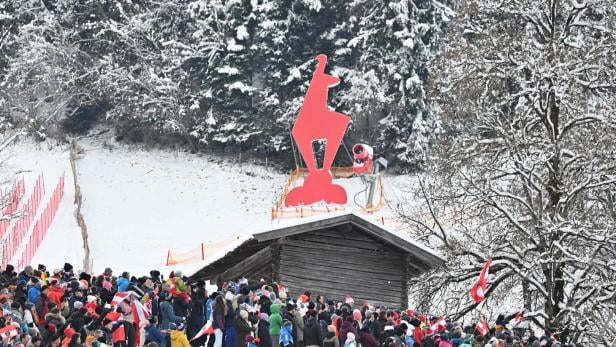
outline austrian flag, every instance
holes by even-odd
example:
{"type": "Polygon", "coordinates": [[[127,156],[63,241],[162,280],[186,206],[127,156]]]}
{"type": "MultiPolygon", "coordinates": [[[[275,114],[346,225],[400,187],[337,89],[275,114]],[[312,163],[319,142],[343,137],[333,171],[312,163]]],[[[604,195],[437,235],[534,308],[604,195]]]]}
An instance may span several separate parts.
{"type": "Polygon", "coordinates": [[[479,321],[476,326],[476,330],[482,335],[485,335],[489,333],[490,331],[488,324],[483,319],[479,321]]]}
{"type": "Polygon", "coordinates": [[[487,283],[488,279],[487,278],[491,261],[491,259],[488,259],[485,264],[477,281],[473,285],[470,292],[471,296],[477,304],[483,301],[485,297],[485,292],[487,287],[487,283]]]}

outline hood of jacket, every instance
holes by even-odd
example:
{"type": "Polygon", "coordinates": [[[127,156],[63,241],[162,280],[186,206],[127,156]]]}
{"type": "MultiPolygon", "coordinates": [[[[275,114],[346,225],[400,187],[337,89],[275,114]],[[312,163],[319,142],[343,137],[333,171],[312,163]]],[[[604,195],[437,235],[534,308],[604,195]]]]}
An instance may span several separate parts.
{"type": "Polygon", "coordinates": [[[184,336],[184,332],[176,330],[172,330],[170,334],[170,337],[171,341],[180,343],[179,342],[183,337],[184,336]]]}
{"type": "Polygon", "coordinates": [[[280,304],[273,304],[270,306],[270,310],[272,314],[279,314],[280,312],[280,304]]]}

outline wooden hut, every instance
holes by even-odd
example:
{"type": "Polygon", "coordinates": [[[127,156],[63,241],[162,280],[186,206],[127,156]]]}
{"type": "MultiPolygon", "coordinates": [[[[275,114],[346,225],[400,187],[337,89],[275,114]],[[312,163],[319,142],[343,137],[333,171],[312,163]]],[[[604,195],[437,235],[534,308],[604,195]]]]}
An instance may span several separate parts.
{"type": "Polygon", "coordinates": [[[444,259],[428,248],[355,213],[344,213],[303,220],[291,225],[278,227],[237,238],[226,244],[226,248],[209,255],[191,277],[210,281],[221,285],[223,281],[234,280],[243,277],[253,280],[264,279],[268,282],[284,283],[293,298],[308,290],[314,295],[324,295],[335,300],[341,300],[347,295],[352,296],[356,303],[368,302],[372,304],[403,308],[407,307],[409,286],[412,278],[443,263],[444,259]]]}

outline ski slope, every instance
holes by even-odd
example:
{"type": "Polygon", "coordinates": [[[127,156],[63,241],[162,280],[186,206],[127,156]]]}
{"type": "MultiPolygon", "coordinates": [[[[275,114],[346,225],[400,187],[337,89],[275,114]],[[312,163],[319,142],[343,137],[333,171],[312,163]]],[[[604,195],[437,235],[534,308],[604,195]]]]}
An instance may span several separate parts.
{"type": "MultiPolygon", "coordinates": [[[[94,272],[99,272],[109,265],[116,272],[127,271],[137,274],[145,274],[154,269],[171,270],[164,267],[168,250],[181,251],[194,249],[202,242],[220,241],[278,223],[288,223],[286,220],[271,222],[271,211],[283,188],[287,175],[266,167],[249,164],[241,164],[211,156],[167,149],[145,149],[141,146],[115,143],[111,138],[79,140],[84,155],[77,162],[78,180],[83,197],[82,213],[88,228],[89,242],[94,272]]],[[[56,218],[49,231],[46,239],[34,257],[33,264],[44,263],[50,269],[61,267],[67,260],[77,269],[82,268],[83,252],[81,233],[73,214],[74,184],[70,166],[68,145],[45,143],[37,145],[22,139],[5,150],[11,154],[3,169],[10,174],[25,175],[28,187],[40,172],[45,173],[46,191],[50,193],[60,174],[66,173],[65,195],[56,218]]],[[[351,179],[344,184],[348,192],[348,209],[354,208],[353,195],[365,188],[358,179],[351,179]]],[[[404,177],[398,176],[386,178],[386,193],[393,197],[395,190],[392,186],[404,177]]],[[[177,269],[191,268],[188,264],[173,267],[177,269]]]]}

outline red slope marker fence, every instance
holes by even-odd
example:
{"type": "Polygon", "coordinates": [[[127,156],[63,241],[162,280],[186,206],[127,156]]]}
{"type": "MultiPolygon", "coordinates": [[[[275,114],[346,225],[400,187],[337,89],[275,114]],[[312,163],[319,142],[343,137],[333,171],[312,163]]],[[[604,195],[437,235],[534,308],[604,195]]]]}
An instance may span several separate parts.
{"type": "Polygon", "coordinates": [[[20,270],[30,263],[34,255],[45,238],[49,228],[54,220],[60,204],[64,195],[65,176],[63,174],[59,180],[43,212],[35,224],[32,232],[24,250],[17,264],[17,268],[20,270]]]}
{"type": "Polygon", "coordinates": [[[3,269],[13,257],[18,249],[29,229],[39,207],[42,198],[44,194],[44,181],[42,173],[37,179],[33,190],[26,204],[23,209],[24,215],[17,220],[9,231],[8,236],[4,239],[2,263],[3,269]]]}
{"type": "MultiPolygon", "coordinates": [[[[6,201],[7,205],[2,209],[1,214],[2,217],[10,217],[11,214],[15,213],[22,198],[25,193],[25,184],[23,176],[21,179],[16,182],[5,200],[4,196],[0,201],[6,201]]],[[[0,238],[4,236],[9,227],[11,223],[11,218],[0,220],[0,238]]]]}

